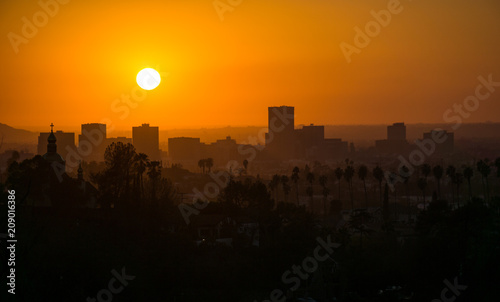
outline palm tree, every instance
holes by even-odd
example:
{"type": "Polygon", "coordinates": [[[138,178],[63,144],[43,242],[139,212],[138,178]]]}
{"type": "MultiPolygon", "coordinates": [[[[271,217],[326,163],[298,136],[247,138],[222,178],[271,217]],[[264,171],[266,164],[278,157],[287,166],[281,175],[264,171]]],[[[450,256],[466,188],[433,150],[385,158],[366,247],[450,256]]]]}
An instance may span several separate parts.
{"type": "Polygon", "coordinates": [[[354,168],[350,165],[348,165],[345,170],[344,175],[344,177],[348,183],[348,186],[350,194],[351,204],[352,210],[354,210],[354,205],[352,187],[352,180],[355,173],[355,172],[354,168]]]}
{"type": "Polygon", "coordinates": [[[208,169],[208,173],[212,172],[211,171],[212,166],[213,168],[214,163],[213,158],[207,158],[205,164],[208,169]]]}
{"type": "Polygon", "coordinates": [[[373,170],[373,176],[379,181],[379,185],[380,201],[383,207],[382,192],[382,181],[384,177],[384,172],[380,166],[379,168],[378,164],[373,170]]]}
{"type": "Polygon", "coordinates": [[[315,177],[313,173],[312,172],[308,172],[306,176],[307,181],[309,182],[309,186],[307,189],[307,194],[310,196],[311,200],[311,212],[315,213],[314,212],[313,203],[313,183],[315,179],[315,177]]]}
{"type": "Polygon", "coordinates": [[[365,165],[361,165],[358,169],[358,177],[362,180],[364,189],[365,197],[365,202],[367,208],[368,206],[368,198],[366,186],[366,177],[368,173],[368,169],[365,165]]]}
{"type": "Polygon", "coordinates": [[[425,190],[427,186],[427,182],[425,178],[419,178],[417,184],[419,188],[422,192],[423,199],[424,205],[424,211],[426,208],[426,201],[425,190]]]}
{"type": "Polygon", "coordinates": [[[339,167],[338,166],[334,172],[336,177],[338,181],[338,187],[339,202],[341,199],[341,184],[340,179],[341,181],[344,172],[342,168],[339,167]]]}
{"type": "Polygon", "coordinates": [[[434,166],[432,171],[435,178],[437,182],[438,196],[440,200],[441,198],[441,193],[440,182],[443,175],[444,170],[442,166],[438,165],[434,166]]]}
{"type": "Polygon", "coordinates": [[[140,153],[135,156],[134,162],[135,162],[134,167],[136,171],[138,180],[139,192],[139,196],[142,200],[144,188],[143,183],[143,175],[147,168],[149,163],[148,155],[147,155],[143,153],[140,153]]]}
{"type": "Polygon", "coordinates": [[[156,205],[156,197],[157,183],[161,176],[160,162],[158,161],[150,161],[148,167],[149,169],[147,173],[150,179],[152,184],[151,193],[151,198],[152,204],[156,205]]]}
{"type": "Polygon", "coordinates": [[[460,185],[462,184],[463,180],[463,175],[464,174],[456,172],[454,180],[457,187],[457,208],[461,207],[460,206],[460,185]]]}
{"type": "Polygon", "coordinates": [[[484,193],[485,195],[485,200],[488,201],[489,199],[489,190],[488,177],[491,171],[491,168],[489,164],[489,159],[484,159],[486,160],[480,160],[477,164],[477,169],[480,174],[481,174],[484,193]]]}
{"type": "Polygon", "coordinates": [[[496,168],[497,176],[500,180],[500,157],[499,157],[497,158],[496,159],[494,165],[496,168]]]}
{"type": "Polygon", "coordinates": [[[297,166],[293,169],[292,173],[291,178],[295,185],[296,197],[297,206],[299,206],[299,200],[298,183],[300,170],[297,166]]]}
{"type": "Polygon", "coordinates": [[[450,178],[452,185],[451,184],[452,197],[452,201],[453,203],[455,199],[454,194],[454,185],[453,187],[454,182],[454,178],[456,174],[456,169],[453,165],[449,165],[446,169],[446,175],[450,178]]]}
{"type": "Polygon", "coordinates": [[[410,222],[411,216],[411,203],[409,195],[409,181],[410,177],[409,168],[406,166],[402,166],[400,169],[399,174],[403,177],[405,186],[405,192],[407,200],[408,206],[408,222],[410,222]]]}
{"type": "Polygon", "coordinates": [[[200,159],[198,162],[198,167],[202,169],[203,173],[205,173],[205,169],[206,161],[205,159],[200,159]]]}
{"type": "Polygon", "coordinates": [[[281,181],[283,189],[284,197],[286,203],[288,200],[288,195],[290,191],[290,185],[288,184],[289,180],[288,176],[284,175],[281,176],[281,181]]]}
{"type": "Polygon", "coordinates": [[[421,168],[422,173],[424,176],[426,180],[427,180],[427,179],[431,172],[431,166],[428,164],[423,164],[421,168]]]}
{"type": "Polygon", "coordinates": [[[245,168],[245,172],[247,175],[247,170],[249,162],[246,158],[243,162],[244,170],[245,168]]]}
{"type": "Polygon", "coordinates": [[[323,189],[323,195],[324,199],[323,203],[324,209],[323,208],[325,217],[327,213],[326,203],[327,205],[327,199],[329,192],[329,190],[327,186],[327,176],[323,175],[322,174],[319,178],[319,182],[323,189]]]}
{"type": "Polygon", "coordinates": [[[281,179],[279,175],[275,174],[272,178],[269,184],[269,187],[270,189],[273,193],[275,201],[276,204],[277,202],[277,188],[279,184],[281,179]]]}
{"type": "Polygon", "coordinates": [[[469,190],[469,195],[470,199],[468,200],[472,201],[472,194],[471,179],[473,176],[473,170],[471,167],[467,166],[465,166],[463,170],[463,174],[466,179],[467,179],[469,190]]]}

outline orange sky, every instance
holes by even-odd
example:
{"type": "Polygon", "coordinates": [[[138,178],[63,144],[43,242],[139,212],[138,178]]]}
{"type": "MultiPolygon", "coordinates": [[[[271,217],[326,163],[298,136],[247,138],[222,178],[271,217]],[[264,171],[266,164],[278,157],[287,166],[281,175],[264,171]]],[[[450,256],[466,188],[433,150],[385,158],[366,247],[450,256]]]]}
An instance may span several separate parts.
{"type": "MultiPolygon", "coordinates": [[[[118,129],[127,129],[145,122],[165,128],[181,128],[254,125],[266,125],[268,105],[291,105],[296,107],[296,123],[337,124],[386,124],[398,121],[410,123],[443,122],[443,112],[475,91],[478,76],[492,73],[495,80],[500,81],[500,2],[493,0],[423,0],[401,0],[402,12],[392,16],[391,23],[348,63],[339,46],[342,41],[354,45],[354,26],[363,27],[374,18],[369,11],[386,9],[390,0],[277,0],[267,1],[245,0],[232,11],[225,14],[222,22],[210,0],[170,1],[95,0],[73,1],[59,6],[59,11],[25,44],[19,44],[17,54],[9,38],[9,33],[22,35],[23,17],[31,18],[42,9],[36,1],[1,1],[0,25],[1,95],[0,122],[17,127],[36,128],[53,123],[68,130],[78,129],[81,123],[97,122],[107,119],[118,129]],[[133,108],[120,101],[121,96],[130,96],[138,87],[135,82],[136,72],[147,67],[156,68],[162,75],[162,83],[133,108]],[[124,106],[130,110],[124,115],[124,106]]],[[[500,121],[500,89],[475,111],[465,122],[500,121]]]]}

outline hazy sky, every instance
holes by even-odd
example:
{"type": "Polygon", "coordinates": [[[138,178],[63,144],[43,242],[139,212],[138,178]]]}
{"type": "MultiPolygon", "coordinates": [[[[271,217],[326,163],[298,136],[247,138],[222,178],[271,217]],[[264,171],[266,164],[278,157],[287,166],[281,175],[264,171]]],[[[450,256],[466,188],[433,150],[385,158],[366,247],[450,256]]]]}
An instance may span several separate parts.
{"type": "MultiPolygon", "coordinates": [[[[354,46],[355,27],[363,28],[375,18],[369,12],[385,9],[392,0],[246,0],[224,14],[222,21],[211,0],[162,1],[71,1],[62,5],[45,21],[38,1],[1,1],[0,25],[1,95],[0,122],[19,127],[39,127],[53,123],[59,128],[106,120],[118,128],[129,128],[145,122],[165,128],[266,125],[267,106],[291,105],[296,107],[296,123],[337,124],[385,124],[400,121],[409,123],[442,122],[445,111],[475,92],[479,76],[493,74],[493,80],[500,81],[500,2],[496,0],[402,0],[402,11],[392,14],[390,22],[347,62],[340,45],[343,41],[354,46]],[[133,92],[139,92],[135,79],[137,72],[146,67],[156,68],[162,75],[162,82],[158,88],[149,92],[141,102],[134,102],[133,92]],[[23,42],[11,42],[22,37],[24,20],[32,22],[34,16],[39,26],[35,35],[25,26],[23,42]]],[[[500,121],[500,87],[469,116],[465,122],[500,121]]]]}

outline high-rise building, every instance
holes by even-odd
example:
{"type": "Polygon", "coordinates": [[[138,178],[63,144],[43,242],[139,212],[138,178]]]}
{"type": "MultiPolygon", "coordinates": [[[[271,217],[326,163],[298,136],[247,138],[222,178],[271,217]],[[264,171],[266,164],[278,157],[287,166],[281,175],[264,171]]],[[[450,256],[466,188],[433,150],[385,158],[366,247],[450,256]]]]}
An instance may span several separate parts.
{"type": "Polygon", "coordinates": [[[81,133],[78,138],[79,138],[78,148],[80,156],[86,161],[103,161],[105,149],[107,145],[106,130],[106,124],[94,123],[90,123],[86,124],[81,124],[81,133]]]}
{"type": "Polygon", "coordinates": [[[182,137],[177,137],[173,138],[168,138],[168,149],[169,155],[173,161],[185,161],[187,160],[196,161],[203,158],[204,154],[202,154],[202,143],[200,142],[200,138],[182,137]]]}
{"type": "Polygon", "coordinates": [[[403,153],[408,151],[409,145],[406,139],[406,127],[404,123],[395,123],[387,127],[387,139],[381,140],[376,140],[375,145],[376,143],[376,148],[378,152],[385,153],[403,153]]]}
{"type": "Polygon", "coordinates": [[[133,145],[135,146],[137,153],[144,153],[148,156],[150,160],[155,161],[160,161],[159,136],[159,127],[152,127],[148,124],[142,124],[142,126],[137,127],[133,127],[132,134],[133,145]]]}
{"type": "Polygon", "coordinates": [[[284,160],[292,158],[294,155],[295,144],[294,117],[294,107],[286,106],[282,106],[278,107],[268,107],[268,132],[266,135],[266,149],[270,157],[271,158],[284,160]]]}

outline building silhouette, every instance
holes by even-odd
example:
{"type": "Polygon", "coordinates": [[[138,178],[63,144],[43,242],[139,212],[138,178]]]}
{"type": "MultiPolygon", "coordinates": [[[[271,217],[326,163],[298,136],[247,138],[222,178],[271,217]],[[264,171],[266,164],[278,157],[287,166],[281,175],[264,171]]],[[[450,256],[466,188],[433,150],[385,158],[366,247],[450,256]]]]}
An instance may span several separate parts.
{"type": "Polygon", "coordinates": [[[133,145],[135,146],[137,153],[143,153],[148,155],[149,159],[153,161],[160,161],[159,136],[159,127],[152,127],[148,124],[143,124],[138,127],[133,127],[132,132],[132,137],[133,145]]]}
{"type": "MultiPolygon", "coordinates": [[[[65,171],[65,161],[63,157],[57,151],[57,143],[56,145],[57,140],[56,136],[53,131],[54,124],[51,124],[51,131],[48,136],[47,138],[46,153],[42,156],[52,167],[54,164],[58,166],[56,168],[60,171],[65,171]]],[[[73,137],[74,139],[74,134],[73,137]]]]}
{"type": "Polygon", "coordinates": [[[443,130],[430,130],[432,131],[423,134],[423,141],[431,140],[435,142],[435,154],[441,155],[445,154],[454,153],[454,133],[443,130]]]}
{"type": "MultiPolygon", "coordinates": [[[[53,129],[51,129],[51,132],[44,133],[40,133],[39,138],[38,136],[37,154],[42,155],[47,152],[47,142],[49,138],[53,140],[57,141],[58,148],[56,147],[58,153],[64,160],[72,149],[73,153],[76,149],[75,140],[75,133],[71,133],[60,131],[53,132],[53,129]]],[[[51,124],[51,128],[53,128],[53,124],[51,124]]]]}
{"type": "Polygon", "coordinates": [[[106,130],[106,124],[96,123],[81,124],[81,133],[78,137],[79,142],[78,145],[79,153],[83,158],[86,162],[95,161],[103,161],[104,155],[105,150],[108,144],[106,130]]]}
{"type": "Polygon", "coordinates": [[[375,142],[376,150],[380,153],[385,153],[389,154],[396,153],[406,153],[409,149],[409,144],[406,138],[406,125],[401,122],[399,123],[395,123],[387,127],[387,139],[381,140],[376,140],[375,142]]]}
{"type": "Polygon", "coordinates": [[[294,119],[294,107],[288,106],[281,106],[279,107],[268,107],[268,127],[269,131],[266,135],[266,154],[268,160],[283,161],[294,159],[320,160],[337,159],[346,155],[348,151],[348,144],[340,139],[325,139],[325,126],[311,124],[295,130],[294,119]]]}

